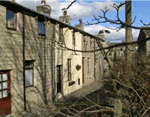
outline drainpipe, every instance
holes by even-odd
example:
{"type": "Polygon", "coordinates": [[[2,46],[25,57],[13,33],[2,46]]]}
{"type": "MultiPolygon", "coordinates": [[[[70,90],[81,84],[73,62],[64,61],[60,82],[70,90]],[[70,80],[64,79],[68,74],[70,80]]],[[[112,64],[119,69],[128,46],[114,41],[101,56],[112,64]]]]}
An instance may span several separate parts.
{"type": "Polygon", "coordinates": [[[96,79],[96,68],[95,64],[96,66],[95,57],[96,59],[95,54],[96,56],[95,52],[96,48],[95,50],[95,44],[96,42],[94,38],[94,79],[96,79]]]}
{"type": "Polygon", "coordinates": [[[24,109],[26,112],[26,94],[25,81],[25,14],[23,11],[22,15],[23,13],[23,28],[22,37],[23,41],[22,39],[23,43],[23,92],[24,96],[23,94],[24,98],[23,96],[24,100],[24,109]]]}

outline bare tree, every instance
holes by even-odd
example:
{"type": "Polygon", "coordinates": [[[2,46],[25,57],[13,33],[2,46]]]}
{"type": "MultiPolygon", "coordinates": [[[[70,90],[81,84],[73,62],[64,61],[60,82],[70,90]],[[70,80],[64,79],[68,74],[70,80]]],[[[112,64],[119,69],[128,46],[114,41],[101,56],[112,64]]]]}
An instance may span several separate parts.
{"type": "MultiPolygon", "coordinates": [[[[131,5],[131,0],[126,0],[125,8],[126,10],[125,9],[126,13],[126,18],[125,16],[126,20],[126,24],[128,25],[131,25],[132,23],[132,15],[131,11],[132,13],[131,7],[132,3],[131,5]]],[[[126,31],[125,38],[126,42],[132,42],[133,40],[132,32],[132,28],[131,27],[127,27],[126,25],[126,28],[125,33],[126,31]]],[[[131,45],[127,47],[126,48],[125,52],[126,50],[126,60],[129,61],[131,57],[132,53],[133,52],[128,49],[129,47],[132,51],[132,46],[131,45]]]]}

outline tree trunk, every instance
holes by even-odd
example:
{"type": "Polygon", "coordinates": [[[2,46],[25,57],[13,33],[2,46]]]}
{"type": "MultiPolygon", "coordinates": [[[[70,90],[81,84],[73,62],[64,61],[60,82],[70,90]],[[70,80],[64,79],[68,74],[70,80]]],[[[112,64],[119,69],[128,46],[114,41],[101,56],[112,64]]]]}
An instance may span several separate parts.
{"type": "MultiPolygon", "coordinates": [[[[126,23],[127,25],[131,25],[132,21],[132,13],[131,4],[131,0],[126,0],[126,6],[125,4],[126,11],[125,9],[126,13],[126,23]]],[[[127,26],[126,27],[126,31],[125,29],[126,35],[125,33],[126,38],[125,36],[126,39],[126,42],[132,42],[133,40],[132,32],[132,28],[127,26]]],[[[128,50],[130,49],[133,50],[132,45],[128,45],[126,48],[126,60],[129,61],[131,60],[132,56],[132,51],[128,50]]]]}

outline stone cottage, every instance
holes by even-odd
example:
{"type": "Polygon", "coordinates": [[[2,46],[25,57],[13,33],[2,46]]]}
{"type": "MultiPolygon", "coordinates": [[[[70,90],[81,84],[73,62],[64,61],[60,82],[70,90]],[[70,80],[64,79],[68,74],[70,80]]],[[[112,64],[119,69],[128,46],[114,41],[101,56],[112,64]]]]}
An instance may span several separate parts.
{"type": "MultiPolygon", "coordinates": [[[[148,56],[150,56],[150,41],[143,41],[145,42],[138,43],[138,51],[137,49],[138,53],[143,53],[148,56]]],[[[140,41],[146,39],[150,37],[150,30],[149,29],[150,27],[143,27],[143,30],[142,27],[139,33],[139,35],[137,40],[140,41]],[[146,30],[146,28],[147,28],[147,29],[146,30]]]]}
{"type": "MultiPolygon", "coordinates": [[[[80,24],[74,27],[70,26],[71,21],[66,11],[61,18],[60,16],[60,21],[54,19],[50,17],[50,6],[46,4],[44,0],[41,1],[41,6],[37,6],[37,12],[29,9],[14,2],[4,1],[0,1],[0,44],[1,42],[0,49],[1,53],[0,54],[0,115],[7,114],[18,115],[16,114],[21,113],[25,110],[31,110],[40,105],[44,104],[48,104],[53,101],[72,92],[81,88],[86,85],[91,83],[96,79],[95,74],[96,69],[95,65],[96,57],[102,56],[101,54],[96,56],[95,57],[95,53],[85,53],[73,51],[74,50],[94,51],[96,47],[96,40],[105,41],[98,37],[90,34],[84,31],[82,22],[80,20],[80,24]]],[[[99,67],[102,62],[97,62],[99,67]]]]}

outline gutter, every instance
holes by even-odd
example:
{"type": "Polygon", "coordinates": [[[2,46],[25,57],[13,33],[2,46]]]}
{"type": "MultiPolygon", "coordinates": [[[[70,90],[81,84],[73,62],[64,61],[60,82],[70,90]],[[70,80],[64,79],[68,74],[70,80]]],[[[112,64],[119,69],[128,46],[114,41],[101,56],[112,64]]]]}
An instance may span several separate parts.
{"type": "Polygon", "coordinates": [[[38,16],[40,19],[45,20],[45,18],[48,20],[50,20],[50,22],[56,24],[57,22],[60,26],[65,27],[69,27],[67,28],[72,29],[76,32],[79,32],[85,35],[87,35],[91,37],[99,40],[103,42],[104,42],[104,40],[91,34],[84,31],[76,28],[67,24],[61,22],[51,17],[49,17],[45,15],[42,14],[30,9],[23,6],[19,4],[9,1],[0,1],[0,5],[4,6],[17,12],[22,12],[22,11],[27,15],[35,17],[38,16]]]}

